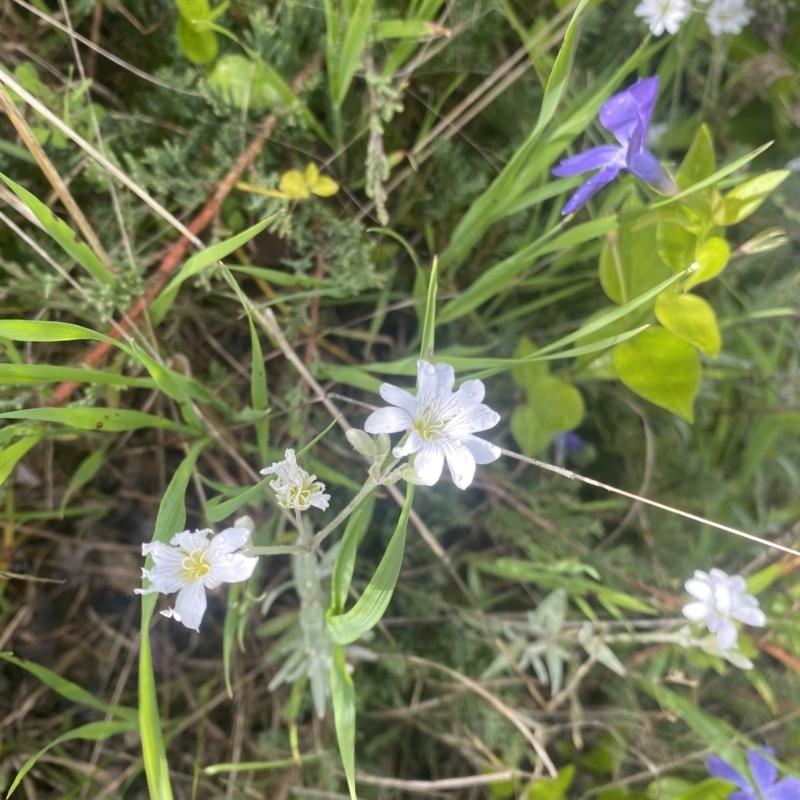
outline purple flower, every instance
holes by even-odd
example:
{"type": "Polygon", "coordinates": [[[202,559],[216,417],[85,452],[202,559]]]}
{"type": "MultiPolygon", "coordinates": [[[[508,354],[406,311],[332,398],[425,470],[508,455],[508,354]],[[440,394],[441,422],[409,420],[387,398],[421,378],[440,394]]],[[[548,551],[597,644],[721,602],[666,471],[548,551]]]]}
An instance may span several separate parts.
{"type": "Polygon", "coordinates": [[[654,76],[637,82],[627,89],[613,96],[601,107],[599,115],[601,124],[614,135],[620,145],[600,145],[578,155],[565,159],[551,171],[558,177],[574,176],[590,170],[601,169],[581,186],[564,207],[562,214],[566,215],[576,210],[613,179],[625,168],[642,180],[655,186],[665,192],[674,191],[673,182],[653,154],[645,148],[645,141],[658,90],[659,78],[654,76]]]}
{"type": "MultiPolygon", "coordinates": [[[[755,788],[750,780],[736,770],[729,764],[717,756],[710,756],[707,762],[707,769],[712,776],[728,781],[741,788],[731,794],[729,800],[800,800],[800,779],[793,777],[787,777],[776,783],[778,772],[777,767],[757,751],[747,750],[747,758],[755,784],[755,788]]],[[[762,751],[773,758],[775,750],[765,747],[762,751]]]]}

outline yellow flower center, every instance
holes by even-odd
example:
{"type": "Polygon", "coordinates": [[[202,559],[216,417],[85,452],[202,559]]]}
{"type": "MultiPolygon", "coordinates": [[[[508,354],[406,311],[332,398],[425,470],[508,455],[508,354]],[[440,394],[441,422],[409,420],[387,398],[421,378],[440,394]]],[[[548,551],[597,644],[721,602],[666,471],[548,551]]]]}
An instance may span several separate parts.
{"type": "Polygon", "coordinates": [[[415,418],[412,422],[413,428],[424,441],[429,441],[437,439],[441,437],[449,420],[445,420],[441,419],[437,409],[426,408],[423,412],[421,416],[415,418]]]}
{"type": "Polygon", "coordinates": [[[197,550],[188,554],[183,560],[181,566],[184,574],[187,579],[191,581],[196,581],[201,579],[209,574],[211,570],[211,562],[207,550],[197,550]]]}

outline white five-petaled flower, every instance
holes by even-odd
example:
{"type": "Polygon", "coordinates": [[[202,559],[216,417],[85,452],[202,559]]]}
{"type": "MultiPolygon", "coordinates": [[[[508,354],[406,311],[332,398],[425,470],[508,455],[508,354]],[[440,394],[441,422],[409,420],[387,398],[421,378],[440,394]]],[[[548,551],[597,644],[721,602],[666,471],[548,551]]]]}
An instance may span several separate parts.
{"type": "Polygon", "coordinates": [[[371,434],[410,432],[404,446],[394,448],[393,453],[397,457],[416,453],[414,468],[423,485],[434,485],[439,479],[446,459],[455,485],[461,489],[467,488],[472,482],[477,464],[487,464],[501,457],[499,448],[471,434],[492,428],[500,419],[499,415],[483,403],[485,385],[479,380],[467,380],[453,393],[455,379],[453,367],[443,363],[433,365],[421,359],[417,362],[418,372],[418,390],[416,396],[386,382],[380,386],[381,397],[391,405],[373,412],[366,420],[364,430],[371,434]]]}
{"type": "Polygon", "coordinates": [[[734,620],[762,628],[766,623],[766,615],[759,609],[757,599],[745,593],[746,585],[744,578],[738,575],[729,577],[724,571],[713,569],[708,573],[695,570],[694,577],[685,583],[685,588],[698,601],[687,604],[683,609],[684,615],[694,622],[706,622],[709,631],[716,635],[719,648],[724,651],[732,648],[736,645],[738,634],[734,620]]]}
{"type": "Polygon", "coordinates": [[[690,3],[686,0],[642,0],[634,10],[635,15],[644,19],[653,34],[657,37],[666,32],[674,35],[688,15],[691,9],[690,3]]]}
{"type": "Polygon", "coordinates": [[[330,494],[324,494],[325,487],[323,483],[316,481],[316,476],[310,474],[297,465],[294,449],[286,449],[285,454],[285,459],[261,470],[261,474],[275,474],[277,479],[270,482],[270,487],[274,490],[279,505],[284,508],[304,511],[314,506],[324,511],[328,508],[330,494]]]}
{"type": "Polygon", "coordinates": [[[145,543],[142,547],[143,555],[153,554],[154,568],[141,570],[143,577],[151,582],[150,588],[133,590],[139,594],[168,593],[178,592],[174,608],[160,612],[165,616],[172,617],[191,629],[198,630],[207,606],[206,589],[215,589],[224,582],[234,583],[246,580],[252,575],[258,559],[236,553],[247,541],[250,536],[250,529],[242,527],[234,527],[224,530],[208,541],[209,529],[191,532],[187,531],[173,535],[170,545],[160,542],[145,543]]]}
{"type": "Polygon", "coordinates": [[[727,33],[738,35],[750,21],[754,15],[754,11],[748,8],[744,0],[713,0],[706,13],[706,21],[713,36],[719,37],[727,33]]]}

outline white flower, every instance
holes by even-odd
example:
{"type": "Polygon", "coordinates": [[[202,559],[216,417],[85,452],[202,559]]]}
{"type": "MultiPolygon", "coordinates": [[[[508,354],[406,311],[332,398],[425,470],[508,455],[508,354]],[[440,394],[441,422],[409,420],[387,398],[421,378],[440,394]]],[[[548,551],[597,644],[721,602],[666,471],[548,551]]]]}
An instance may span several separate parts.
{"type": "Polygon", "coordinates": [[[258,559],[234,552],[245,544],[250,536],[250,530],[245,527],[233,527],[225,530],[208,540],[209,529],[194,532],[186,531],[173,535],[170,545],[160,542],[145,543],[142,547],[143,555],[152,554],[155,567],[149,570],[143,568],[142,576],[151,582],[150,588],[133,590],[138,594],[167,593],[178,592],[174,609],[168,609],[160,613],[183,623],[187,628],[198,630],[207,605],[205,590],[217,588],[224,582],[234,583],[246,580],[252,575],[258,559]]]}
{"type": "Polygon", "coordinates": [[[733,620],[738,620],[746,624],[762,627],[766,624],[766,616],[759,608],[756,598],[745,593],[746,585],[744,578],[738,575],[730,577],[723,571],[713,568],[709,573],[695,571],[693,579],[686,581],[685,588],[699,602],[692,602],[683,607],[683,614],[693,622],[705,621],[709,631],[717,636],[717,643],[723,652],[736,646],[738,634],[733,620]]]}
{"type": "Polygon", "coordinates": [[[653,34],[658,37],[666,31],[671,34],[675,34],[692,9],[688,0],[642,0],[634,11],[635,15],[644,19],[653,34]]]}
{"type": "Polygon", "coordinates": [[[411,432],[404,446],[394,448],[393,452],[396,457],[417,453],[413,466],[423,485],[434,485],[439,479],[446,459],[455,485],[463,490],[472,482],[477,464],[489,463],[501,457],[499,448],[473,435],[473,432],[487,430],[498,423],[500,416],[481,402],[484,396],[484,384],[479,380],[467,380],[454,392],[454,367],[442,363],[435,366],[421,359],[417,363],[418,371],[418,391],[416,396],[395,386],[385,383],[380,386],[380,396],[392,406],[374,411],[366,420],[364,430],[371,434],[411,432]]]}
{"type": "Polygon", "coordinates": [[[726,33],[739,34],[754,16],[754,12],[746,6],[745,0],[714,0],[706,14],[706,21],[713,36],[719,37],[726,33]]]}
{"type": "Polygon", "coordinates": [[[324,494],[325,484],[316,481],[316,476],[308,473],[297,465],[294,449],[286,449],[285,454],[285,459],[261,470],[261,474],[276,474],[276,480],[270,482],[270,486],[275,492],[278,503],[283,508],[304,511],[314,506],[324,511],[328,508],[330,494],[324,494]]]}

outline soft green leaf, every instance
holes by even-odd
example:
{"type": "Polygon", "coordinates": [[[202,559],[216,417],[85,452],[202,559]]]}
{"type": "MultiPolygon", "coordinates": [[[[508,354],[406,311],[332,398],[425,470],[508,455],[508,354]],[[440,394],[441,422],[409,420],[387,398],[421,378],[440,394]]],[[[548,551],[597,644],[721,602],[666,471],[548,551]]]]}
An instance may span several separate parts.
{"type": "Polygon", "coordinates": [[[681,190],[686,189],[713,175],[716,169],[713,142],[711,133],[707,125],[703,124],[698,130],[676,176],[676,183],[681,190]]]}
{"type": "Polygon", "coordinates": [[[190,257],[175,276],[151,305],[149,314],[154,325],[160,324],[173,302],[183,282],[224,258],[248,242],[262,231],[274,220],[277,215],[271,215],[248,229],[224,241],[215,244],[190,257]]]}
{"type": "Polygon", "coordinates": [[[574,765],[569,764],[558,771],[557,777],[552,779],[541,778],[534,781],[527,794],[527,800],[567,800],[568,797],[567,792],[570,788],[574,779],[575,769],[574,765]]]}
{"type": "Polygon", "coordinates": [[[691,294],[683,294],[668,290],[657,297],[655,312],[657,318],[664,328],[697,347],[700,351],[713,358],[717,358],[721,345],[720,334],[715,314],[711,306],[703,299],[691,294]]]}
{"type": "MultiPolygon", "coordinates": [[[[51,749],[67,741],[78,739],[93,741],[102,741],[112,736],[135,731],[136,727],[136,720],[114,720],[110,721],[95,722],[77,727],[59,736],[26,761],[15,777],[6,796],[7,798],[11,796],[27,774],[40,758],[51,749]]],[[[168,800],[165,796],[154,794],[161,800],[168,800]]]]}
{"type": "Polygon", "coordinates": [[[137,716],[136,709],[122,706],[114,706],[103,702],[81,687],[43,666],[31,661],[21,660],[10,653],[0,651],[0,658],[29,672],[46,685],[71,702],[89,707],[101,712],[135,724],[137,716]]]}
{"type": "Polygon", "coordinates": [[[187,432],[186,428],[167,419],[138,411],[124,409],[96,408],[71,408],[45,407],[0,413],[0,419],[25,419],[56,423],[86,430],[101,430],[111,432],[133,430],[143,428],[156,428],[183,432],[187,432]]]}
{"type": "Polygon", "coordinates": [[[15,385],[24,385],[70,381],[82,383],[109,385],[127,387],[154,388],[155,384],[152,379],[143,377],[139,378],[124,376],[117,373],[84,368],[70,367],[63,367],[46,364],[13,364],[1,363],[0,368],[0,384],[15,385]]]}
{"type": "Polygon", "coordinates": [[[353,681],[347,670],[344,649],[341,645],[334,645],[330,675],[330,685],[335,727],[339,749],[349,789],[351,800],[357,800],[355,778],[355,722],[356,718],[355,691],[353,681]]]}
{"type": "Polygon", "coordinates": [[[337,108],[341,106],[349,88],[356,70],[360,62],[371,20],[374,0],[359,0],[352,15],[348,21],[338,61],[337,68],[339,78],[336,95],[332,99],[334,104],[337,108]]]}
{"type": "Polygon", "coordinates": [[[408,485],[404,505],[393,535],[376,571],[359,599],[351,610],[341,615],[329,616],[327,620],[327,630],[332,641],[342,645],[352,643],[376,625],[383,615],[392,597],[402,563],[406,537],[406,533],[414,492],[414,485],[408,485]]]}
{"type": "MultiPolygon", "coordinates": [[[[142,595],[141,636],[139,658],[139,720],[144,764],[150,796],[159,800],[172,800],[173,796],[163,739],[162,728],[159,712],[152,661],[149,629],[156,602],[156,594],[142,595]]],[[[209,440],[201,440],[194,444],[175,473],[169,484],[159,507],[152,541],[168,543],[174,534],[183,531],[186,519],[185,496],[197,459],[209,440]]],[[[146,568],[153,568],[152,555],[148,555],[145,562],[146,568]]]]}
{"type": "Polygon", "coordinates": [[[190,61],[201,66],[211,63],[217,56],[219,47],[216,36],[211,30],[202,30],[192,24],[183,17],[180,17],[177,23],[176,34],[179,47],[182,54],[190,61]]]}
{"type": "Polygon", "coordinates": [[[217,60],[208,78],[208,82],[220,89],[230,103],[240,109],[249,108],[255,111],[262,111],[272,108],[281,102],[281,95],[273,86],[268,72],[262,63],[251,60],[241,54],[231,54],[223,56],[217,60]]]}
{"type": "Polygon", "coordinates": [[[698,244],[695,253],[696,268],[689,276],[682,287],[687,290],[714,277],[722,271],[728,263],[730,252],[728,244],[722,237],[713,236],[698,244]]]}
{"type": "Polygon", "coordinates": [[[623,383],[638,395],[692,422],[694,399],[700,388],[701,374],[699,359],[693,346],[664,328],[650,328],[632,339],[616,346],[614,350],[614,364],[623,383]]]}
{"type": "Polygon", "coordinates": [[[0,450],[0,486],[5,482],[20,459],[33,447],[39,442],[44,435],[45,431],[42,431],[21,439],[13,444],[0,450]]]}
{"type": "Polygon", "coordinates": [[[420,349],[420,359],[431,361],[433,356],[435,341],[436,315],[436,303],[438,284],[438,259],[434,257],[429,278],[423,320],[423,328],[420,349]]]}
{"type": "Polygon", "coordinates": [[[336,615],[341,614],[344,610],[355,566],[357,548],[372,520],[375,502],[375,496],[374,491],[360,503],[350,516],[337,553],[331,578],[331,614],[336,615]]]}
{"type": "Polygon", "coordinates": [[[619,230],[608,235],[603,245],[599,263],[599,276],[601,285],[607,296],[617,304],[622,305],[648,291],[670,277],[670,271],[659,256],[656,240],[656,226],[649,226],[640,230],[634,230],[629,226],[621,226],[619,230]]]}
{"type": "Polygon", "coordinates": [[[0,173],[0,179],[21,199],[34,215],[44,229],[67,254],[82,266],[101,284],[107,286],[114,286],[116,281],[103,263],[86,244],[78,240],[76,234],[45,205],[30,192],[0,173]]]}
{"type": "Polygon", "coordinates": [[[728,800],[735,785],[717,778],[709,778],[676,796],[673,800],[728,800]]]}
{"type": "Polygon", "coordinates": [[[81,461],[71,478],[67,488],[63,496],[59,511],[63,515],[69,501],[74,493],[84,486],[93,479],[105,461],[107,453],[107,446],[102,446],[91,453],[81,461]]]}
{"type": "Polygon", "coordinates": [[[205,505],[205,513],[210,522],[218,522],[230,516],[247,503],[252,503],[263,498],[264,491],[269,481],[274,480],[274,476],[269,476],[256,484],[243,490],[237,490],[237,494],[232,498],[224,500],[222,495],[211,498],[205,505]]]}
{"type": "Polygon", "coordinates": [[[675,275],[689,268],[694,261],[697,242],[697,236],[680,224],[669,221],[658,223],[657,228],[657,244],[658,254],[675,275]]]}
{"type": "Polygon", "coordinates": [[[120,342],[105,335],[76,324],[45,321],[19,320],[0,320],[0,337],[7,338],[14,341],[37,342],[47,342],[81,340],[93,340],[102,341],[121,348],[120,342]]]}
{"type": "MultiPolygon", "coordinates": [[[[514,380],[529,395],[536,390],[538,382],[549,375],[549,364],[545,361],[519,363],[511,367],[511,373],[514,380]]],[[[537,349],[534,343],[527,336],[521,336],[518,342],[513,355],[514,359],[521,360],[534,355],[537,349]]]]}
{"type": "Polygon", "coordinates": [[[556,433],[574,429],[579,426],[584,414],[584,404],[580,391],[565,381],[555,377],[543,377],[529,390],[527,404],[515,410],[511,422],[511,433],[526,455],[535,455],[545,447],[556,433]]]}
{"type": "Polygon", "coordinates": [[[738,186],[725,196],[721,209],[714,217],[714,221],[720,225],[730,225],[738,223],[756,211],[769,196],[791,173],[787,170],[775,170],[755,177],[738,186]]]}
{"type": "Polygon", "coordinates": [[[374,25],[373,34],[376,41],[387,39],[408,38],[417,39],[437,34],[441,35],[448,33],[439,26],[429,21],[417,19],[406,20],[402,19],[389,19],[380,21],[374,25]]]}

